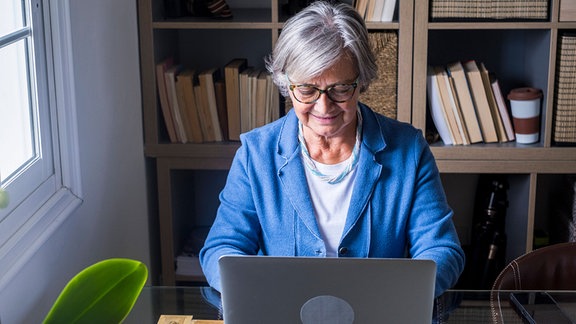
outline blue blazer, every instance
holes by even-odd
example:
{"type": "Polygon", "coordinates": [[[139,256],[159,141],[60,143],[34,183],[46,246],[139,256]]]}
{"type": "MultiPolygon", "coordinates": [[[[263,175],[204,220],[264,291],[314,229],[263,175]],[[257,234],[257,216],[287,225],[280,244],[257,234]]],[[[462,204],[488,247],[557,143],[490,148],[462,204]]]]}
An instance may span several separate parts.
{"type": "MultiPolygon", "coordinates": [[[[362,257],[396,258],[405,257],[434,260],[437,266],[436,295],[453,286],[464,268],[464,254],[452,221],[453,212],[447,203],[434,158],[421,132],[412,126],[377,114],[365,105],[359,104],[363,119],[363,132],[356,180],[339,249],[339,257],[362,257]]],[[[220,195],[220,205],[214,222],[200,254],[201,265],[209,284],[220,291],[220,277],[217,263],[220,256],[230,254],[259,254],[281,256],[326,256],[326,249],[318,228],[301,158],[297,134],[299,121],[292,109],[281,119],[241,135],[241,146],[237,151],[231,166],[226,184],[220,195]]]]}

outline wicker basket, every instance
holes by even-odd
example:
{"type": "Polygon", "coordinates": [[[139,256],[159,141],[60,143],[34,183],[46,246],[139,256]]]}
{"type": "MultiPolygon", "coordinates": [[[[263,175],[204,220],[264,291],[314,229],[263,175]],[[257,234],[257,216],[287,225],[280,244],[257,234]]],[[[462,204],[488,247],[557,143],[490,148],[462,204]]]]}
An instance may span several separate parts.
{"type": "Polygon", "coordinates": [[[397,115],[397,83],[398,43],[398,38],[396,32],[369,32],[369,40],[376,59],[378,67],[378,77],[369,87],[367,91],[361,94],[359,100],[370,107],[375,111],[390,118],[396,119],[397,115]]]}
{"type": "Polygon", "coordinates": [[[432,0],[430,8],[430,17],[433,19],[444,19],[446,18],[455,19],[547,19],[549,5],[548,0],[495,0],[491,1],[483,0],[432,0]]]}
{"type": "Polygon", "coordinates": [[[554,137],[554,141],[558,144],[576,144],[576,35],[570,34],[565,34],[560,36],[559,42],[558,61],[556,75],[555,100],[554,125],[553,133],[554,137]]]}

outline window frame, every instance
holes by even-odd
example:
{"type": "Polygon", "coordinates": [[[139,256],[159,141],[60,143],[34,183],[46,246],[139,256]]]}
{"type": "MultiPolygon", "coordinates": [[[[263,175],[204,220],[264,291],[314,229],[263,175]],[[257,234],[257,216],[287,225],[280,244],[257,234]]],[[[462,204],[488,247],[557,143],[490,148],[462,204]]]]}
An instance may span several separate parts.
{"type": "Polygon", "coordinates": [[[43,21],[44,35],[43,46],[33,39],[35,46],[44,51],[46,71],[38,74],[40,78],[45,78],[46,82],[46,91],[49,121],[40,121],[40,123],[49,122],[50,126],[42,129],[40,135],[45,142],[48,138],[51,143],[48,163],[52,165],[51,173],[38,187],[30,188],[30,194],[0,222],[0,230],[5,238],[0,238],[0,290],[9,282],[57,229],[82,203],[81,180],[76,109],[70,18],[70,5],[69,0],[56,1],[44,0],[31,0],[32,6],[42,6],[41,12],[43,21]]]}

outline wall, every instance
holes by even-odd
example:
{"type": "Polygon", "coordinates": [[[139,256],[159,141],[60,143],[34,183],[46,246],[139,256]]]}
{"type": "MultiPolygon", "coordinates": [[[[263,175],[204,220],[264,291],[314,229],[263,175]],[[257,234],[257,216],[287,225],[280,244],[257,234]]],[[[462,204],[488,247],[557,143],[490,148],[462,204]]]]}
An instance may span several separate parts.
{"type": "Polygon", "coordinates": [[[136,0],[70,0],[74,65],[82,182],[82,190],[84,202],[78,210],[66,220],[56,232],[24,267],[16,277],[0,294],[0,319],[2,324],[21,323],[40,323],[42,319],[69,278],[87,266],[102,259],[113,257],[129,257],[150,263],[145,167],[143,154],[136,0]]]}

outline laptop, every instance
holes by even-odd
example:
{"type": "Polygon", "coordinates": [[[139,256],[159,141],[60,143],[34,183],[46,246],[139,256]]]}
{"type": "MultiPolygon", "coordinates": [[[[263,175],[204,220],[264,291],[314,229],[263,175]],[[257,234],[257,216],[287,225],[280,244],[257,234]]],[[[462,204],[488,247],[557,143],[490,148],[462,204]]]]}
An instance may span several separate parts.
{"type": "Polygon", "coordinates": [[[431,323],[432,319],[436,268],[436,264],[430,260],[362,258],[275,257],[271,256],[234,256],[230,255],[219,258],[223,314],[225,324],[284,323],[322,324],[355,323],[431,323]]]}

